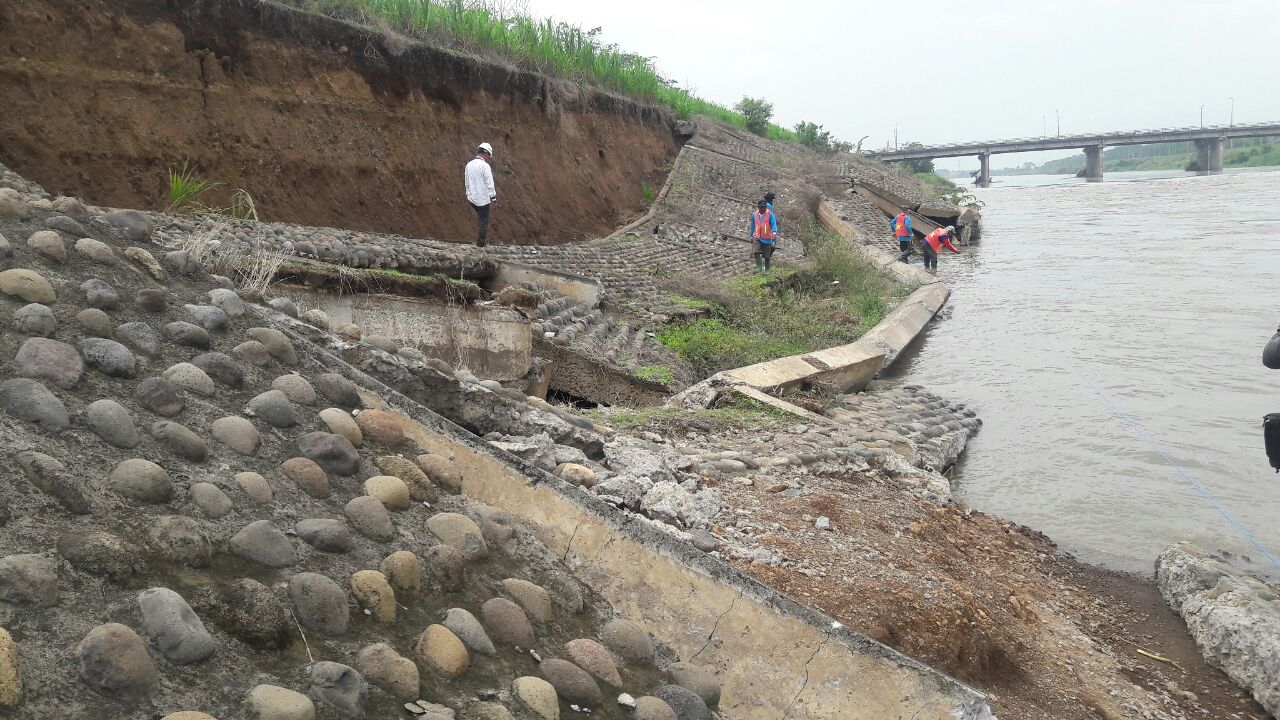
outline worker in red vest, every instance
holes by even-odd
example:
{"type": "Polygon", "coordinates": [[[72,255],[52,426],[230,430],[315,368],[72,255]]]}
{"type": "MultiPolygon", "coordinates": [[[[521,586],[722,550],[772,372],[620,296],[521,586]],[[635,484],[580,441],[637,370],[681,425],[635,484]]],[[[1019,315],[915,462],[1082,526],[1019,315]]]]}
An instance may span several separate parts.
{"type": "Polygon", "coordinates": [[[911,219],[906,207],[903,206],[900,213],[893,218],[890,222],[890,227],[895,237],[899,244],[900,252],[899,261],[905,263],[911,252],[910,245],[913,235],[911,219]]]}
{"type": "Polygon", "coordinates": [[[955,229],[952,225],[944,228],[938,228],[928,234],[921,244],[924,266],[927,271],[936,272],[937,267],[938,253],[944,246],[952,252],[957,254],[961,252],[951,244],[951,240],[954,236],[955,229]]]}
{"type": "Polygon", "coordinates": [[[777,232],[777,223],[772,210],[770,210],[766,201],[762,199],[757,204],[757,211],[750,217],[749,231],[753,246],[752,252],[755,262],[757,271],[769,271],[771,267],[771,257],[774,251],[777,232]]]}

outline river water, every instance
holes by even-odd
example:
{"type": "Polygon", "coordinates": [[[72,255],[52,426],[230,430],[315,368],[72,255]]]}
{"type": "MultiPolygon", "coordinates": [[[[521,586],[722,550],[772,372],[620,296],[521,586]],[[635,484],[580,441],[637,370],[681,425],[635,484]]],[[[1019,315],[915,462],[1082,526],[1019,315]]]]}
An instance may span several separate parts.
{"type": "Polygon", "coordinates": [[[1040,530],[1085,560],[1120,569],[1148,572],[1161,549],[1182,539],[1248,556],[1262,568],[1271,564],[1122,418],[1123,412],[1274,556],[1280,557],[1280,478],[1268,466],[1261,433],[1261,417],[1280,408],[1280,372],[1263,368],[1260,351],[1280,322],[1280,170],[1193,176],[1180,173],[1112,173],[1103,184],[1049,176],[1006,177],[974,193],[985,202],[983,241],[959,256],[943,253],[939,274],[954,290],[947,307],[918,343],[894,366],[893,374],[974,408],[984,422],[952,474],[960,495],[973,507],[1040,530]]]}

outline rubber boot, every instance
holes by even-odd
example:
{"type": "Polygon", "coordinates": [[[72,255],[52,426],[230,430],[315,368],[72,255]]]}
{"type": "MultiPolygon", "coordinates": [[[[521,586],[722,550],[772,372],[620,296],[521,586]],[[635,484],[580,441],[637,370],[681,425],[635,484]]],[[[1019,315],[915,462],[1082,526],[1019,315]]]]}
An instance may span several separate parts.
{"type": "Polygon", "coordinates": [[[754,257],[755,259],[756,272],[762,272],[764,267],[762,257],[758,255],[754,257]]]}

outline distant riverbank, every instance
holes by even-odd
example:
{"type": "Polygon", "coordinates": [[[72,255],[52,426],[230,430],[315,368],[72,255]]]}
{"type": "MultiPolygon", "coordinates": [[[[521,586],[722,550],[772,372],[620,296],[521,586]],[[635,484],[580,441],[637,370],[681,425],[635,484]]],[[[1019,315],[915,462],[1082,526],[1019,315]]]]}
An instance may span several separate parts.
{"type": "MultiPolygon", "coordinates": [[[[1191,143],[1168,143],[1157,145],[1141,145],[1112,147],[1104,151],[1104,172],[1174,170],[1186,170],[1197,157],[1191,143]]],[[[1223,158],[1223,166],[1236,168],[1280,166],[1280,138],[1251,138],[1230,141],[1223,158]]],[[[993,176],[1026,175],[1076,175],[1085,168],[1085,155],[1081,154],[1040,163],[1028,163],[1015,167],[997,168],[992,171],[993,176]]]]}

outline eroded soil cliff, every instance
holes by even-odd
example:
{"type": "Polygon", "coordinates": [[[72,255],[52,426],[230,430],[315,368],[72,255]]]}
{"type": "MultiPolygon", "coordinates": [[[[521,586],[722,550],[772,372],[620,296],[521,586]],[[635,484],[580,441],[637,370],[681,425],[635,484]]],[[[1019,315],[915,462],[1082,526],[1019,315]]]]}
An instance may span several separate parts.
{"type": "Polygon", "coordinates": [[[660,186],[677,148],[668,114],[609,95],[430,48],[382,31],[346,24],[266,2],[236,0],[73,2],[65,0],[2,0],[0,10],[0,154],[10,166],[56,193],[74,194],[105,205],[157,209],[167,205],[167,170],[189,161],[204,179],[223,183],[213,195],[241,187],[253,196],[264,219],[468,240],[474,235],[474,215],[462,192],[462,167],[482,139],[495,145],[494,171],[500,199],[494,214],[493,239],[508,243],[556,243],[606,232],[644,211],[643,185],[660,186]]]}

